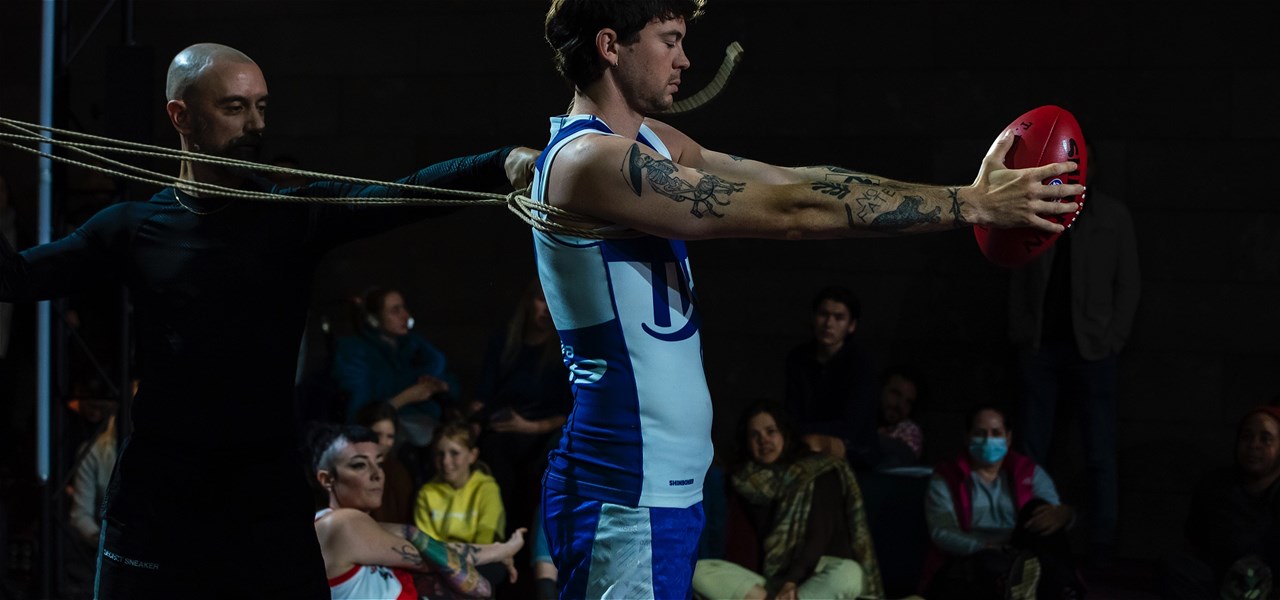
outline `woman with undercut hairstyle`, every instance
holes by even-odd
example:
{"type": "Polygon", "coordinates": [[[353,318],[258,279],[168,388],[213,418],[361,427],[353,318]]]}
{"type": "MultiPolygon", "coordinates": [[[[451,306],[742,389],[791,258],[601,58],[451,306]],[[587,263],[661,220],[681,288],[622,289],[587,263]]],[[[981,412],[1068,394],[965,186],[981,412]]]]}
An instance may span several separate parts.
{"type": "Polygon", "coordinates": [[[320,544],[331,593],[334,599],[397,600],[408,598],[487,598],[492,596],[492,585],[475,569],[480,565],[504,561],[512,580],[516,574],[510,560],[523,545],[523,530],[516,531],[507,542],[492,544],[447,544],[431,538],[412,525],[376,522],[368,513],[380,506],[384,482],[377,434],[363,426],[323,424],[311,433],[312,466],[315,480],[326,492],[329,504],[315,514],[315,528],[320,544]]]}

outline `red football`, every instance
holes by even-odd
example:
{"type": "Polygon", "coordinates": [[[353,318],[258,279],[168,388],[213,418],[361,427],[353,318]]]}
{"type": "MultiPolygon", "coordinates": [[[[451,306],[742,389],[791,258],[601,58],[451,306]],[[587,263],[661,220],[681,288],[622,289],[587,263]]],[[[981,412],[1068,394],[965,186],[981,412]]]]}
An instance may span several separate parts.
{"type": "MultiPolygon", "coordinates": [[[[1044,105],[1026,112],[1008,126],[1014,133],[1015,139],[1003,162],[1010,168],[1026,168],[1070,160],[1077,163],[1078,170],[1044,181],[1045,184],[1071,184],[1084,183],[1087,171],[1087,151],[1080,125],[1069,111],[1055,105],[1044,105]]],[[[974,232],[981,251],[994,264],[1004,267],[1017,267],[1028,263],[1055,242],[1060,233],[1049,233],[1032,228],[996,229],[976,225],[974,232]]],[[[1049,220],[1070,227],[1079,212],[1045,217],[1049,220]]],[[[1086,197],[1081,195],[1062,198],[1061,202],[1078,202],[1082,208],[1086,197]]]]}

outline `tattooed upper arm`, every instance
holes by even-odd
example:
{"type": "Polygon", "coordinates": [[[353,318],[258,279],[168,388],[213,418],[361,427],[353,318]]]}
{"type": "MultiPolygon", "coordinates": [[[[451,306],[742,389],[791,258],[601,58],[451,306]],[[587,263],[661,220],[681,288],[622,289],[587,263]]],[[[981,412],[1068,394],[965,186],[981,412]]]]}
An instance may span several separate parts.
{"type": "Polygon", "coordinates": [[[732,182],[715,175],[694,169],[699,177],[696,182],[688,181],[676,175],[678,167],[669,159],[655,157],[640,150],[639,144],[633,143],[626,154],[621,170],[632,192],[638,197],[642,196],[646,186],[655,192],[676,202],[688,202],[692,204],[690,213],[697,218],[708,216],[723,217],[722,209],[731,203],[730,195],[746,190],[746,183],[732,182]]]}
{"type": "Polygon", "coordinates": [[[390,549],[402,557],[405,562],[416,567],[424,565],[424,560],[417,548],[410,544],[406,543],[398,547],[394,546],[390,549]]]}

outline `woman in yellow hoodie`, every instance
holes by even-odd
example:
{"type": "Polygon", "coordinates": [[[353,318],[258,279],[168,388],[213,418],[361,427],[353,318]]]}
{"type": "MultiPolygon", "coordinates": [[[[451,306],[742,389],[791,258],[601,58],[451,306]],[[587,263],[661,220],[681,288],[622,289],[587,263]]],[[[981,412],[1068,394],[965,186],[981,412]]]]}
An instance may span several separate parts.
{"type": "MultiPolygon", "coordinates": [[[[426,534],[441,541],[486,544],[501,540],[505,537],[506,516],[498,485],[483,462],[479,461],[479,450],[474,432],[466,422],[451,422],[442,426],[435,435],[433,441],[436,473],[432,480],[423,485],[418,492],[414,514],[415,525],[426,534]]],[[[480,573],[489,576],[486,570],[482,568],[480,573]]]]}

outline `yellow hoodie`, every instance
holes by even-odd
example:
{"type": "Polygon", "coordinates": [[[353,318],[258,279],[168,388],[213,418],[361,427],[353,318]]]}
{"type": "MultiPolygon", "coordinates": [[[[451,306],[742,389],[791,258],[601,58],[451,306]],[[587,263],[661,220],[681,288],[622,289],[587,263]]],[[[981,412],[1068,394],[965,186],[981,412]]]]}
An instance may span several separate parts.
{"type": "Polygon", "coordinates": [[[414,514],[415,525],[430,537],[446,542],[458,542],[478,544],[493,543],[505,534],[505,512],[498,485],[492,476],[478,470],[472,472],[466,484],[461,489],[456,489],[438,477],[423,485],[418,492],[414,514]]]}

